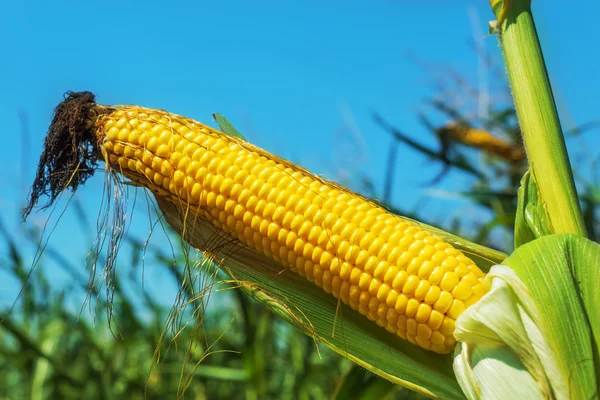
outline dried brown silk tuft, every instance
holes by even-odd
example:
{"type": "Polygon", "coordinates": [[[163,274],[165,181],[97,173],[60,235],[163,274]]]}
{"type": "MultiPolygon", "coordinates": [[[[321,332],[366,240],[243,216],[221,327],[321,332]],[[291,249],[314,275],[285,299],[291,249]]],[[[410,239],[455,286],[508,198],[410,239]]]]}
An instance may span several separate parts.
{"type": "Polygon", "coordinates": [[[47,196],[48,200],[43,209],[50,207],[61,193],[68,188],[74,191],[89,178],[93,175],[100,154],[95,132],[94,122],[100,113],[110,112],[110,108],[96,108],[95,97],[91,92],[69,92],[65,94],[65,98],[55,109],[52,121],[44,143],[44,148],[39,161],[36,177],[32,186],[28,203],[23,212],[23,219],[27,218],[42,196],[47,196]]]}

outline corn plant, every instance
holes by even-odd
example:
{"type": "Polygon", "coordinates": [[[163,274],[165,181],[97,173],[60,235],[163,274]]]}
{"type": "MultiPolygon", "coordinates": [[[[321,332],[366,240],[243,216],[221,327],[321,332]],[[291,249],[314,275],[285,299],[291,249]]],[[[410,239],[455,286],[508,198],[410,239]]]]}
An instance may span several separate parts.
{"type": "MultiPolygon", "coordinates": [[[[104,162],[117,206],[105,265],[110,269],[116,261],[125,218],[120,212],[124,185],[142,187],[154,196],[160,215],[186,243],[202,252],[202,260],[190,266],[209,276],[209,291],[220,285],[235,285],[300,330],[356,364],[394,384],[434,398],[507,398],[516,394],[528,398],[593,398],[598,390],[599,315],[595,310],[599,245],[588,240],[563,137],[528,1],[491,1],[498,20],[491,26],[500,38],[529,165],[521,183],[515,220],[515,249],[511,256],[388,211],[380,205],[252,145],[222,118],[217,118],[223,133],[186,117],[137,106],[107,106],[98,104],[90,92],[70,93],[56,108],[25,215],[29,213],[42,196],[49,196],[48,206],[67,189],[74,191],[93,175],[97,162],[104,162]]],[[[519,151],[473,130],[447,127],[441,134],[494,151],[505,158],[523,160],[519,151]]],[[[206,307],[201,298],[198,309],[206,307]]]]}

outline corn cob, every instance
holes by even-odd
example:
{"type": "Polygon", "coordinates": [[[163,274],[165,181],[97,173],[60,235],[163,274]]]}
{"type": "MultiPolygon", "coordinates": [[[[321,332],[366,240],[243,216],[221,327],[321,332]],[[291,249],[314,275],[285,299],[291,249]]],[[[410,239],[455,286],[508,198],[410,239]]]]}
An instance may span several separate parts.
{"type": "Polygon", "coordinates": [[[106,162],[133,181],[152,190],[156,196],[176,204],[183,204],[194,214],[256,251],[274,259],[304,277],[387,330],[423,348],[439,353],[448,353],[456,346],[453,331],[456,318],[486,292],[482,283],[483,274],[471,259],[416,223],[394,215],[362,197],[319,178],[246,142],[217,131],[195,121],[162,111],[132,106],[109,108],[100,108],[95,124],[97,139],[106,162]]]}
{"type": "Polygon", "coordinates": [[[512,162],[522,162],[525,158],[525,152],[522,146],[509,143],[495,136],[491,133],[487,131],[473,128],[462,124],[456,124],[452,123],[437,129],[437,134],[443,137],[447,137],[455,141],[487,152],[512,162]]]}

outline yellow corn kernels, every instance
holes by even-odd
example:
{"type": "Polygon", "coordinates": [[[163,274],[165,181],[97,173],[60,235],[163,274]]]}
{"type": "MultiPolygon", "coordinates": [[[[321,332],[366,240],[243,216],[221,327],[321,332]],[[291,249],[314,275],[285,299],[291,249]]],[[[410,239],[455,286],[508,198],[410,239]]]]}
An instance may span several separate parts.
{"type": "Polygon", "coordinates": [[[157,110],[122,106],[102,114],[96,122],[99,140],[107,162],[128,177],[164,198],[187,205],[197,215],[251,248],[275,260],[306,278],[382,327],[419,346],[440,353],[449,353],[455,346],[453,331],[456,318],[486,292],[482,284],[483,274],[471,259],[433,234],[420,228],[418,224],[394,215],[364,198],[323,180],[246,142],[214,130],[192,120],[157,110]]]}

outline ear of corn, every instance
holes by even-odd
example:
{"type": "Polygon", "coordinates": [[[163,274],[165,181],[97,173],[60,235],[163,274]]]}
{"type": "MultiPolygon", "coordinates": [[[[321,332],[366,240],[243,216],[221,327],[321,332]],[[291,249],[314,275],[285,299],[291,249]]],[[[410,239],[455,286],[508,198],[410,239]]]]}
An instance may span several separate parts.
{"type": "Polygon", "coordinates": [[[449,138],[455,141],[487,152],[512,162],[522,162],[525,158],[525,152],[522,146],[511,144],[495,136],[491,133],[485,130],[476,129],[462,124],[449,124],[437,130],[438,135],[449,138]]]}
{"type": "Polygon", "coordinates": [[[107,163],[135,182],[147,187],[162,199],[184,206],[190,218],[200,218],[246,245],[300,274],[377,324],[420,347],[440,353],[449,353],[456,346],[453,331],[456,318],[486,292],[482,282],[483,274],[471,259],[436,236],[422,229],[414,222],[391,214],[364,198],[323,180],[242,140],[221,133],[192,120],[161,111],[136,107],[122,106],[101,114],[96,121],[98,138],[107,163]]]}

